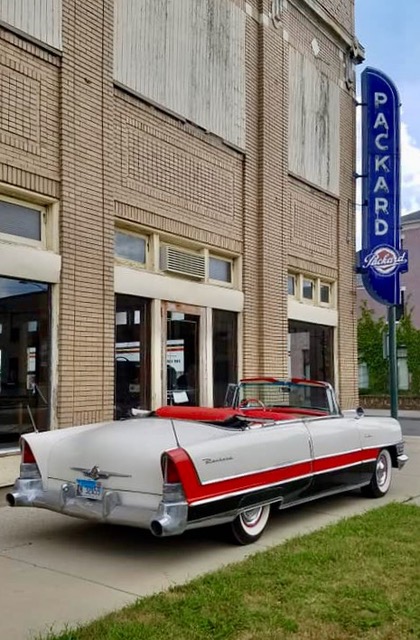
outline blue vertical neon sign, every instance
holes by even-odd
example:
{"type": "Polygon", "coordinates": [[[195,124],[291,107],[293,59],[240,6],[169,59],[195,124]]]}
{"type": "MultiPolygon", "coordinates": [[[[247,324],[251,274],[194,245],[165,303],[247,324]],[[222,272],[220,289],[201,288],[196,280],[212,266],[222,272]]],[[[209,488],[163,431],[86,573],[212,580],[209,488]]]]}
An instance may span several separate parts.
{"type": "Polygon", "coordinates": [[[407,251],[401,249],[400,234],[400,108],[398,91],[390,79],[383,73],[372,68],[366,68],[362,74],[362,143],[363,181],[362,194],[363,200],[362,223],[362,249],[359,253],[358,270],[362,275],[363,284],[371,296],[382,304],[390,306],[400,304],[400,274],[408,270],[408,258],[407,251]]]}

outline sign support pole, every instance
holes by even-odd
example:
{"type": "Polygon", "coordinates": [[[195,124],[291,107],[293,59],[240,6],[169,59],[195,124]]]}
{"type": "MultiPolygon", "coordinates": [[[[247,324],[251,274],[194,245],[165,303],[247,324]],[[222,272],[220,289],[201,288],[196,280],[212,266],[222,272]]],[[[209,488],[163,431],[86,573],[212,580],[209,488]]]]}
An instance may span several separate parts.
{"type": "Polygon", "coordinates": [[[396,305],[392,305],[388,307],[388,318],[389,340],[389,371],[390,393],[390,399],[391,417],[397,419],[398,419],[398,378],[397,355],[396,324],[396,305]]]}

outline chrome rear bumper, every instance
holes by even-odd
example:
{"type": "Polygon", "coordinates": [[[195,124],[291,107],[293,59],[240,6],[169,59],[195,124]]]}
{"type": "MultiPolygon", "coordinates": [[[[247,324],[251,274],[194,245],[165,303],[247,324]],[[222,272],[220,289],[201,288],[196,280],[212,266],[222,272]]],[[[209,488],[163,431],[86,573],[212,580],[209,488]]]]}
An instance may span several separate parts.
{"type": "Polygon", "coordinates": [[[69,482],[63,482],[59,488],[52,490],[44,490],[41,479],[27,479],[17,478],[13,490],[6,495],[6,499],[9,505],[15,507],[31,507],[42,508],[78,518],[132,526],[149,529],[154,535],[160,537],[180,534],[187,528],[188,506],[185,500],[159,500],[158,496],[154,497],[154,507],[144,505],[139,494],[139,499],[133,501],[133,492],[130,492],[130,505],[123,492],[111,490],[105,491],[102,500],[91,500],[76,495],[76,484],[69,482]]]}

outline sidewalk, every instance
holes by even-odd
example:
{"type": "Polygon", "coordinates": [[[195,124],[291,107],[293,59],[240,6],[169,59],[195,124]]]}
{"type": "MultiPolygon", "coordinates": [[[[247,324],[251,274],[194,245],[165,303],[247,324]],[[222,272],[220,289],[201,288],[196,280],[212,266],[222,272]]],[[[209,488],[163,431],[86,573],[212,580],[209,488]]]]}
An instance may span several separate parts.
{"type": "MultiPolygon", "coordinates": [[[[415,420],[420,420],[420,410],[398,410],[398,416],[399,418],[415,420]]],[[[364,409],[366,416],[390,417],[390,409],[364,409]]]]}

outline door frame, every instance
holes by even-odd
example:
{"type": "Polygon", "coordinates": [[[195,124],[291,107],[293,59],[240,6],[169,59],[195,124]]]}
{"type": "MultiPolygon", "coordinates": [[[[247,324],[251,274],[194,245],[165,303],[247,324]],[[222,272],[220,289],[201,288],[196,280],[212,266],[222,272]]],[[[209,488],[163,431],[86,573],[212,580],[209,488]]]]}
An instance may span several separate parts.
{"type": "Polygon", "coordinates": [[[209,366],[212,366],[211,339],[212,334],[211,319],[211,309],[185,304],[165,301],[161,301],[161,318],[162,322],[161,339],[161,383],[162,401],[166,404],[167,382],[166,351],[167,341],[167,316],[168,312],[177,312],[197,316],[199,320],[199,324],[198,328],[199,332],[198,340],[199,350],[199,405],[204,406],[209,405],[211,401],[212,391],[209,384],[212,378],[209,374],[209,366]]]}

